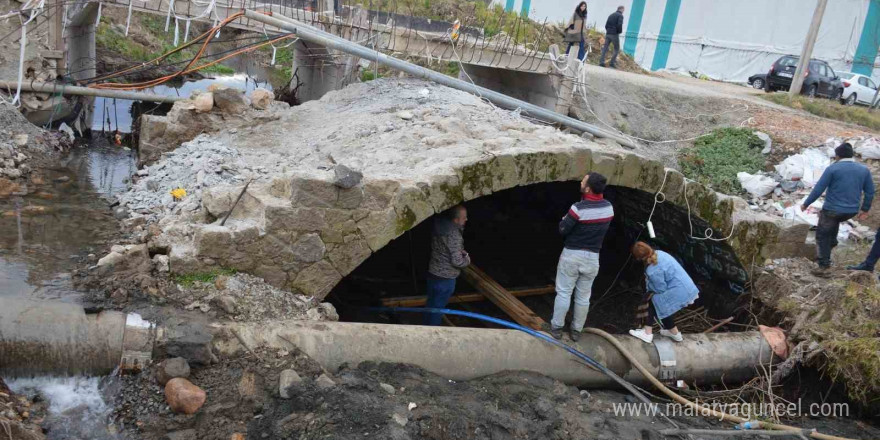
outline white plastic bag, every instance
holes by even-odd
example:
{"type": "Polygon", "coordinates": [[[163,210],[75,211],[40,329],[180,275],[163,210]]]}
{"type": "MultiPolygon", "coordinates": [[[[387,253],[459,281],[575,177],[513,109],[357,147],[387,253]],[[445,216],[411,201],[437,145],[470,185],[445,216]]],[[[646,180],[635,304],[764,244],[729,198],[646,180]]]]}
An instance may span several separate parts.
{"type": "Polygon", "coordinates": [[[761,175],[754,175],[744,172],[738,172],[737,177],[741,186],[751,195],[754,197],[763,197],[771,193],[777,187],[777,182],[773,179],[767,176],[761,175]]]}
{"type": "Polygon", "coordinates": [[[809,148],[804,150],[798,154],[790,156],[784,160],[781,164],[775,166],[776,171],[782,176],[783,180],[802,180],[806,187],[812,188],[819,179],[827,167],[831,165],[831,160],[824,149],[809,148]]]}
{"type": "Polygon", "coordinates": [[[858,154],[865,159],[880,159],[880,141],[876,138],[869,138],[858,143],[854,150],[858,154]]]}

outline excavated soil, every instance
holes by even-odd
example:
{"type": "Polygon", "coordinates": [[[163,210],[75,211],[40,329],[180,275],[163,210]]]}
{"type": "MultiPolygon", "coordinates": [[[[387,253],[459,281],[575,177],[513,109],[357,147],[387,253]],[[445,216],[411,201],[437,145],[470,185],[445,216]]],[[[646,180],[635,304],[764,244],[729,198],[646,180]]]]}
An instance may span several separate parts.
{"type": "MultiPolygon", "coordinates": [[[[614,406],[634,401],[632,397],[616,391],[582,391],[545,376],[530,373],[506,372],[466,382],[451,381],[409,365],[366,362],[356,366],[343,366],[338,372],[328,372],[299,352],[259,350],[253,353],[194,371],[189,380],[205,390],[208,397],[204,407],[194,416],[175,415],[165,406],[162,390],[149,372],[121,378],[112,389],[115,397],[117,425],[127,427],[122,433],[124,439],[154,440],[175,439],[496,439],[660,439],[658,430],[673,427],[669,422],[644,415],[614,414],[614,406]],[[303,381],[289,388],[290,400],[279,396],[279,376],[283,369],[295,369],[303,381]],[[318,379],[322,374],[332,379],[332,384],[318,379]]],[[[790,423],[856,438],[876,438],[880,432],[850,419],[802,419],[790,423]]],[[[672,417],[676,424],[684,428],[731,429],[717,420],[688,417],[672,417]]]]}

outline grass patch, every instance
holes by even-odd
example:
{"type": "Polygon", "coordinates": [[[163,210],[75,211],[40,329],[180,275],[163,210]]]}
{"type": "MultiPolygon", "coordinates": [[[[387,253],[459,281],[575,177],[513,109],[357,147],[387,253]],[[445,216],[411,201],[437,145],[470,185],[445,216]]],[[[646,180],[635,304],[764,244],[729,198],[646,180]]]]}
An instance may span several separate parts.
{"type": "Polygon", "coordinates": [[[184,274],[176,274],[172,275],[172,280],[183,287],[188,288],[193,287],[196,282],[207,283],[213,282],[220,276],[230,276],[236,274],[238,270],[222,268],[207,272],[184,274]]]}
{"type": "Polygon", "coordinates": [[[200,72],[204,73],[224,75],[230,75],[236,72],[233,68],[218,63],[208,67],[200,70],[200,72]]]}
{"type": "Polygon", "coordinates": [[[383,77],[382,73],[377,75],[375,71],[371,69],[366,69],[361,72],[361,76],[360,79],[362,82],[366,82],[371,81],[378,78],[382,78],[383,77]]]}
{"type": "Polygon", "coordinates": [[[686,177],[712,187],[718,191],[729,194],[741,193],[742,189],[736,176],[738,172],[756,173],[764,167],[764,157],[760,152],[764,145],[763,141],[755,135],[751,130],[742,128],[721,128],[715,130],[710,134],[697,139],[693,147],[684,150],[680,153],[679,160],[683,173],[686,177]]]}
{"type": "Polygon", "coordinates": [[[774,93],[767,95],[763,95],[763,98],[777,104],[805,111],[818,116],[843,122],[851,123],[875,130],[880,130],[880,111],[869,112],[867,107],[857,106],[845,106],[836,101],[818,98],[812,99],[802,96],[798,96],[791,99],[787,93],[774,93]]]}

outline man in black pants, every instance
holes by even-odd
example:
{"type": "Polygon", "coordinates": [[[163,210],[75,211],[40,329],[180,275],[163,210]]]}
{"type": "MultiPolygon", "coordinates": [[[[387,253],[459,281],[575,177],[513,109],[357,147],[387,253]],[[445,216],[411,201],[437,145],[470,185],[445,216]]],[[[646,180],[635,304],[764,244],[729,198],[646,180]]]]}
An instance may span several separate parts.
{"type": "Polygon", "coordinates": [[[606,32],[605,41],[601,52],[600,63],[600,67],[605,67],[605,60],[607,51],[610,43],[614,45],[614,51],[611,58],[609,66],[612,68],[616,68],[616,60],[620,50],[620,41],[619,37],[623,30],[623,16],[624,6],[619,6],[616,11],[609,16],[605,24],[606,32]]]}

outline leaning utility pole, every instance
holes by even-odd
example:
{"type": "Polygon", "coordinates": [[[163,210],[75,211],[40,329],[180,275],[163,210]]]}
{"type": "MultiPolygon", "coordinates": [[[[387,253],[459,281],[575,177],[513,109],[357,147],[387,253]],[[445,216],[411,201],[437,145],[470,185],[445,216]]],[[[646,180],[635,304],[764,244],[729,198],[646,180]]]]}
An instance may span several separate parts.
{"type": "Polygon", "coordinates": [[[818,0],[811,24],[807,34],[796,71],[792,79],[792,83],[789,92],[789,97],[794,97],[800,93],[803,85],[804,76],[804,72],[808,71],[809,63],[824,13],[827,4],[827,0],[818,0]]]}

